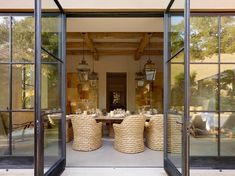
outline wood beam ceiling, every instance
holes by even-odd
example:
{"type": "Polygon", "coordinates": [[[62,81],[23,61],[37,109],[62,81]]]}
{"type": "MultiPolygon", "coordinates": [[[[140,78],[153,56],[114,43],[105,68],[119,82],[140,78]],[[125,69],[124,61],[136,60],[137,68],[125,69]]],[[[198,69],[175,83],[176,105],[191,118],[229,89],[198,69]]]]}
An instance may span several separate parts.
{"type": "MultiPolygon", "coordinates": [[[[96,49],[101,48],[136,48],[134,49],[138,48],[139,44],[138,42],[93,42],[94,46],[96,49]]],[[[66,46],[68,50],[74,50],[72,49],[82,50],[82,42],[67,42],[66,46]]],[[[153,48],[154,50],[154,48],[158,50],[162,50],[163,48],[163,42],[151,42],[150,45],[151,50],[153,48]]],[[[85,48],[89,48],[88,47],[85,43],[85,48]]]]}
{"type": "Polygon", "coordinates": [[[149,42],[150,38],[152,35],[152,33],[145,33],[143,37],[142,37],[137,50],[136,51],[135,56],[135,60],[139,60],[143,54],[144,51],[149,42]]]}
{"type": "MultiPolygon", "coordinates": [[[[143,34],[142,32],[93,32],[88,34],[90,35],[89,36],[93,39],[126,39],[141,38],[143,34]]],[[[74,40],[78,39],[82,39],[82,37],[79,32],[69,32],[67,33],[67,37],[68,41],[70,39],[74,40]]]]}
{"type": "Polygon", "coordinates": [[[87,46],[90,50],[92,52],[93,58],[94,60],[98,60],[98,52],[94,45],[94,44],[88,33],[83,34],[84,36],[85,42],[87,46]]]}
{"type": "Polygon", "coordinates": [[[143,55],[153,55],[157,56],[162,57],[163,53],[163,33],[161,32],[146,33],[140,32],[101,32],[83,33],[84,36],[82,36],[80,32],[67,32],[67,55],[82,55],[83,45],[83,38],[85,43],[84,47],[85,51],[84,54],[88,55],[92,55],[95,60],[99,60],[99,56],[110,55],[133,55],[135,60],[139,60],[143,55]],[[150,44],[150,50],[146,49],[149,43],[150,44]],[[149,42],[150,37],[154,39],[149,42]]]}
{"type": "MultiPolygon", "coordinates": [[[[99,50],[99,56],[112,55],[133,55],[135,54],[135,50],[99,50]]],[[[163,54],[162,50],[151,50],[149,51],[145,51],[144,50],[143,55],[153,55],[161,57],[163,56],[163,54]]],[[[68,50],[66,51],[68,55],[82,55],[83,53],[83,51],[81,50],[68,50]]],[[[85,50],[84,53],[86,55],[93,55],[93,53],[89,50],[85,50]]]]}

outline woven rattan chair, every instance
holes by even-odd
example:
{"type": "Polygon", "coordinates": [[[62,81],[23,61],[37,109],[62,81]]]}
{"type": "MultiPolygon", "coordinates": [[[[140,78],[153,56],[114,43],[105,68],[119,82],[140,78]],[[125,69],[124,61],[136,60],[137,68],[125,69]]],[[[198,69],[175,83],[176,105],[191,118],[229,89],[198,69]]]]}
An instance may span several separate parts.
{"type": "Polygon", "coordinates": [[[125,118],[121,124],[113,124],[114,130],[114,138],[115,136],[114,144],[114,148],[118,151],[124,153],[136,153],[143,152],[144,150],[144,142],[143,137],[144,129],[145,117],[141,116],[129,116],[125,118]]]}
{"type": "Polygon", "coordinates": [[[163,116],[161,115],[156,115],[152,117],[151,116],[150,121],[145,123],[146,131],[145,135],[146,139],[146,143],[147,147],[153,150],[157,150],[162,151],[163,149],[163,127],[164,129],[163,122],[163,116]]]}
{"type": "Polygon", "coordinates": [[[75,116],[71,118],[72,122],[73,129],[74,135],[74,140],[72,146],[72,147],[74,150],[85,151],[90,151],[95,150],[101,147],[102,145],[102,123],[97,123],[95,119],[91,117],[87,116],[75,116]]]}

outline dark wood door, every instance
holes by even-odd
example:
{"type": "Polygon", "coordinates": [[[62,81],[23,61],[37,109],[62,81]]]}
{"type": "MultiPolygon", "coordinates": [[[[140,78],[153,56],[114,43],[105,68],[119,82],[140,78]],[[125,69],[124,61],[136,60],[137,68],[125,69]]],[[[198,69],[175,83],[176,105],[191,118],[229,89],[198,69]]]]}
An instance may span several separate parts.
{"type": "Polygon", "coordinates": [[[107,73],[107,79],[106,103],[106,107],[107,111],[110,111],[119,108],[127,110],[126,109],[126,88],[127,74],[125,73],[107,73]]]}

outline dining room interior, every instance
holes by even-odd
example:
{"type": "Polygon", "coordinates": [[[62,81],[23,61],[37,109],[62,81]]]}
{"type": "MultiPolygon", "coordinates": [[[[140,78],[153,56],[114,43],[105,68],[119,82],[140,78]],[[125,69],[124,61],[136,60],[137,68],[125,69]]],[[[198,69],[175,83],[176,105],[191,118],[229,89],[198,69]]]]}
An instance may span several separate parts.
{"type": "Polygon", "coordinates": [[[163,18],[87,18],[67,18],[67,38],[66,43],[67,65],[67,103],[66,107],[67,111],[67,166],[73,166],[122,167],[126,166],[135,167],[163,167],[163,59],[163,18]],[[150,117],[154,117],[153,118],[150,125],[150,117]],[[146,140],[148,135],[149,141],[146,140]]]}

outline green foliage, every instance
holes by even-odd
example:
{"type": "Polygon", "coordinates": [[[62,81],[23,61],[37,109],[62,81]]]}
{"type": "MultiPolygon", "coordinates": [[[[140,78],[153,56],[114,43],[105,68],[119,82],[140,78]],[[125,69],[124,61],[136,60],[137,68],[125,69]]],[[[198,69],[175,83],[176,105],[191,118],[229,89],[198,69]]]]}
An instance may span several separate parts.
{"type": "MultiPolygon", "coordinates": [[[[206,16],[204,17],[191,17],[190,22],[190,52],[191,60],[197,60],[202,61],[206,58],[211,57],[214,55],[218,55],[218,44],[219,40],[218,29],[218,17],[210,17],[206,16]]],[[[231,16],[226,17],[222,17],[221,24],[221,29],[220,33],[221,37],[220,50],[221,53],[229,53],[231,54],[235,52],[235,18],[231,16]]],[[[184,21],[179,22],[179,23],[171,25],[171,51],[172,55],[178,51],[183,47],[184,43],[184,21]]]]}
{"type": "MultiPolygon", "coordinates": [[[[175,84],[173,86],[171,90],[171,105],[174,106],[183,106],[184,104],[184,73],[182,72],[175,76],[174,81],[175,79],[175,84]]],[[[197,90],[196,73],[197,72],[194,72],[190,74],[190,87],[191,97],[196,97],[198,93],[197,90]]],[[[193,103],[192,100],[191,103],[193,103]]]]}

